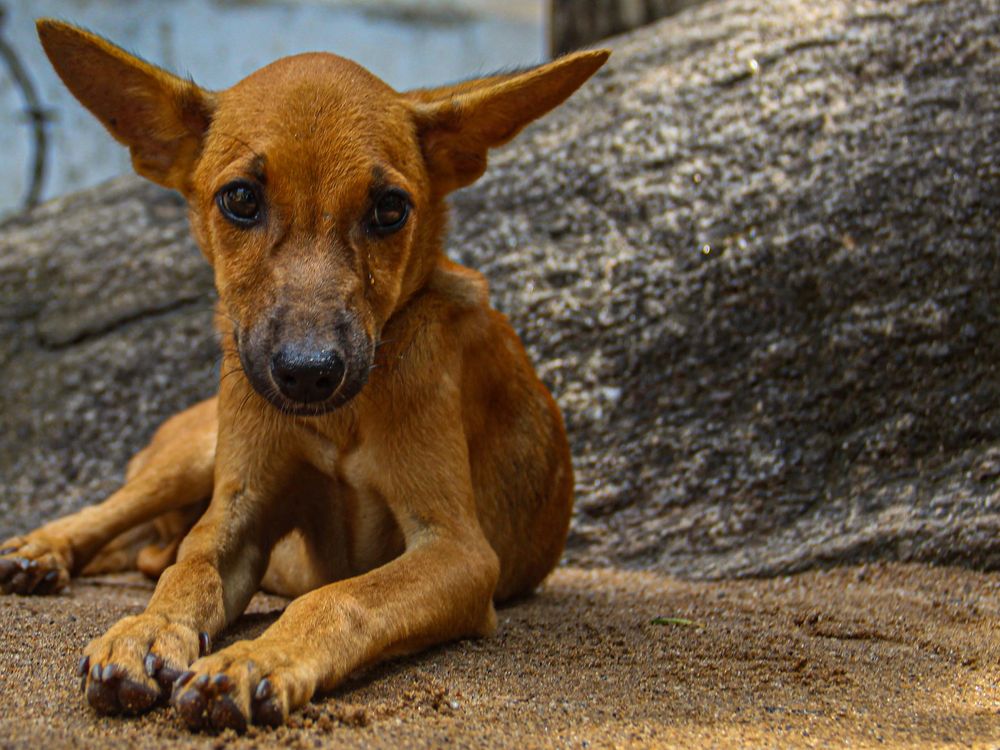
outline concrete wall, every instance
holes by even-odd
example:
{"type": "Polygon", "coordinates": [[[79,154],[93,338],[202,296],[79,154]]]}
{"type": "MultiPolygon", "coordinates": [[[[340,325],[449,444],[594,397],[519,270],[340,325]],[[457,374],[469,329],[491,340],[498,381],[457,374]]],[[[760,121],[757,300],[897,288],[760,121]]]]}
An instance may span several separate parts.
{"type": "MultiPolygon", "coordinates": [[[[191,77],[208,88],[223,88],[279,56],[305,51],[327,50],[352,58],[400,89],[461,79],[496,69],[538,62],[545,55],[545,0],[285,0],[0,0],[7,16],[0,33],[20,58],[50,115],[43,198],[89,186],[129,170],[127,154],[63,88],[43,55],[33,28],[34,19],[44,16],[58,17],[88,27],[153,62],[191,77]]],[[[33,141],[22,94],[5,65],[0,64],[0,209],[0,215],[19,207],[29,187],[33,141]]]]}

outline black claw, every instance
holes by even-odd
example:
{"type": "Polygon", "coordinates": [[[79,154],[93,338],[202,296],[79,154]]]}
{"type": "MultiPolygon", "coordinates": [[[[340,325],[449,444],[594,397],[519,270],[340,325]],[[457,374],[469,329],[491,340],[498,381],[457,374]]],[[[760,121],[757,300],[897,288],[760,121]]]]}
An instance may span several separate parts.
{"type": "Polygon", "coordinates": [[[91,680],[95,682],[100,682],[102,679],[102,667],[98,664],[94,664],[91,669],[91,680]]]}
{"type": "Polygon", "coordinates": [[[176,681],[179,686],[183,686],[193,678],[195,674],[194,672],[189,670],[185,672],[178,677],[176,681]]]}
{"type": "Polygon", "coordinates": [[[17,562],[21,570],[26,571],[37,566],[36,561],[25,558],[18,558],[17,562]]]}
{"type": "Polygon", "coordinates": [[[104,667],[102,675],[102,682],[110,682],[119,678],[121,670],[116,664],[109,664],[104,667]]]}
{"type": "Polygon", "coordinates": [[[273,692],[273,687],[269,680],[266,678],[259,682],[255,690],[254,696],[256,700],[263,701],[270,697],[273,692]]]}
{"type": "Polygon", "coordinates": [[[254,709],[254,715],[256,723],[273,727],[278,727],[284,724],[285,717],[280,707],[279,701],[275,698],[271,698],[256,705],[254,709]]]}
{"type": "Polygon", "coordinates": [[[209,681],[208,675],[201,674],[194,680],[193,687],[199,690],[203,690],[207,685],[209,681]]]}
{"type": "Polygon", "coordinates": [[[162,667],[163,666],[162,659],[157,655],[153,653],[148,653],[144,660],[144,670],[149,677],[154,678],[162,667]]]}
{"type": "Polygon", "coordinates": [[[199,633],[199,656],[204,656],[211,652],[211,640],[209,634],[203,631],[199,633]]]}
{"type": "Polygon", "coordinates": [[[245,732],[247,728],[247,720],[231,698],[224,696],[214,701],[211,711],[211,722],[214,728],[218,730],[231,729],[239,733],[245,732]]]}
{"type": "Polygon", "coordinates": [[[85,676],[89,668],[89,656],[82,656],[78,662],[77,667],[77,674],[80,676],[85,676]]]}
{"type": "Polygon", "coordinates": [[[232,688],[232,683],[227,674],[218,674],[212,678],[212,682],[215,688],[220,692],[227,692],[232,688]]]}

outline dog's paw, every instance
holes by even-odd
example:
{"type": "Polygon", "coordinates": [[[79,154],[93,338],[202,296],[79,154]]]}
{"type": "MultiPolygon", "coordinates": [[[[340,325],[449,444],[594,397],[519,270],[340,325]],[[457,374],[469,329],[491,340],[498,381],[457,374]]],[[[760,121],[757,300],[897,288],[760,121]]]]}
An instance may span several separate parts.
{"type": "Polygon", "coordinates": [[[90,706],[102,714],[138,714],[153,708],[170,695],[174,683],[191,662],[210,649],[208,636],[160,615],[142,614],[123,618],[105,634],[89,644],[78,666],[82,689],[90,706]]]}
{"type": "Polygon", "coordinates": [[[72,564],[72,552],[69,544],[57,538],[37,531],[22,537],[15,537],[0,544],[0,592],[5,594],[40,595],[56,593],[66,587],[70,580],[72,564]]]}
{"type": "Polygon", "coordinates": [[[197,661],[175,684],[172,702],[187,726],[193,730],[204,729],[245,731],[250,723],[271,726],[283,725],[290,712],[303,705],[312,697],[316,684],[305,661],[292,659],[286,646],[281,646],[259,639],[255,641],[240,641],[217,653],[197,661]]]}

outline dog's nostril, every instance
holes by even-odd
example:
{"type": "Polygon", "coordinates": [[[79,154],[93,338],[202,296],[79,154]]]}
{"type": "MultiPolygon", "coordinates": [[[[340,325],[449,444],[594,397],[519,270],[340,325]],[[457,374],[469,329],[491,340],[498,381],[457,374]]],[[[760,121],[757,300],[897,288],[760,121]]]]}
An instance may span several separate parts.
{"type": "Polygon", "coordinates": [[[290,400],[305,403],[323,401],[330,397],[341,384],[345,373],[345,366],[341,356],[332,350],[321,350],[285,344],[273,356],[271,362],[271,374],[273,381],[283,395],[290,400]]]}

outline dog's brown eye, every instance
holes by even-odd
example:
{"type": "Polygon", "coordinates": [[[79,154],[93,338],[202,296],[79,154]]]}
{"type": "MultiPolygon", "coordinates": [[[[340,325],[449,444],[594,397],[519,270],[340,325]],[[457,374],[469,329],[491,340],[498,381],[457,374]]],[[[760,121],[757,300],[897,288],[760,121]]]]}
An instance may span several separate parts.
{"type": "Polygon", "coordinates": [[[371,223],[376,232],[380,234],[387,234],[397,231],[402,228],[408,218],[410,207],[408,197],[401,191],[393,190],[385,193],[376,201],[372,215],[371,223]]]}
{"type": "Polygon", "coordinates": [[[249,226],[257,223],[260,217],[260,207],[256,191],[251,184],[243,182],[235,182],[226,186],[217,194],[217,204],[225,217],[239,226],[249,226]]]}

